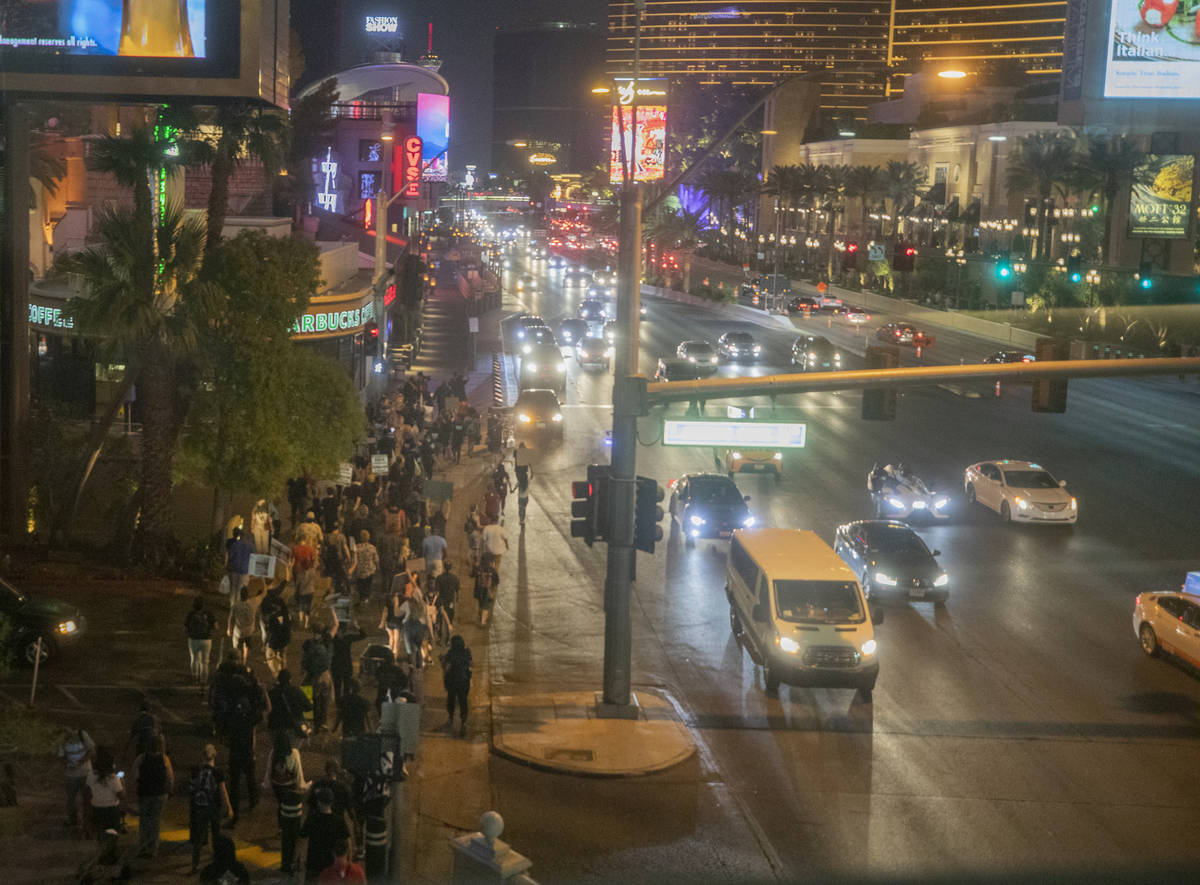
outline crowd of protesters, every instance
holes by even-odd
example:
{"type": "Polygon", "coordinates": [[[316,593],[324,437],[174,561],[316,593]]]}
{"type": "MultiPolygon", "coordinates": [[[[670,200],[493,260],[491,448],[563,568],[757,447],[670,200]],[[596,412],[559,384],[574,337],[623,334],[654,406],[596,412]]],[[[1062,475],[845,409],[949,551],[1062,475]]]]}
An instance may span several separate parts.
{"type": "Polygon", "coordinates": [[[248,881],[229,834],[265,795],[274,802],[283,874],[311,881],[363,882],[364,829],[371,818],[382,818],[391,789],[385,772],[346,771],[338,761],[343,742],[361,739],[381,722],[384,704],[424,702],[427,673],[439,665],[446,696],[447,730],[467,735],[473,654],[454,627],[462,613],[460,576],[472,582],[476,620],[486,626],[495,602],[508,538],[503,522],[509,491],[517,491],[521,526],[525,522],[531,472],[524,447],[512,452],[514,483],[503,456],[503,427],[489,415],[486,448],[480,415],[466,400],[465,380],[458,373],[430,390],[430,381],[419,372],[400,381],[368,411],[375,431],[372,451],[354,458],[348,484],[298,477],[288,482],[289,523],[266,501],[257,502],[248,522],[237,519],[228,527],[222,592],[228,594],[228,609],[196,598],[183,620],[192,680],[207,701],[212,739],[184,770],[176,768],[153,704],[144,704],[132,726],[124,758],[131,759],[128,790],[114,750],[96,744],[82,728],[64,734],[57,749],[64,769],[68,825],[82,825],[102,839],[123,831],[123,811],[136,795],[140,855],[150,859],[159,851],[159,823],[170,796],[182,795],[187,803],[192,869],[204,881],[248,881]],[[450,495],[430,493],[436,472],[477,453],[488,461],[484,495],[462,515],[451,513],[450,495]],[[450,521],[462,526],[467,555],[455,564],[446,537],[450,521]],[[316,781],[306,779],[303,754],[315,750],[331,755],[316,781]],[[275,556],[275,574],[258,574],[255,556],[275,556]],[[375,682],[373,703],[364,694],[368,680],[375,682]],[[211,863],[201,868],[206,846],[211,846],[211,863]]]}

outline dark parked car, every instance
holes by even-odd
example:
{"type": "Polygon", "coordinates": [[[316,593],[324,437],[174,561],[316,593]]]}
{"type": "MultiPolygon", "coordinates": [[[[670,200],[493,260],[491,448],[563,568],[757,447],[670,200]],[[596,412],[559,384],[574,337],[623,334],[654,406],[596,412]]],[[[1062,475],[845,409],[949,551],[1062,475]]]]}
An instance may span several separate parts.
{"type": "Polygon", "coordinates": [[[800,336],[793,343],[791,360],[793,365],[801,366],[804,371],[829,371],[838,370],[843,367],[842,355],[839,349],[823,336],[800,336]]]}
{"type": "Polygon", "coordinates": [[[33,597],[20,591],[0,578],[0,611],[10,622],[12,633],[12,643],[17,659],[21,664],[32,666],[37,655],[37,639],[41,637],[41,662],[45,663],[56,655],[61,648],[77,641],[86,629],[86,619],[75,606],[59,600],[33,597]]]}
{"type": "Polygon", "coordinates": [[[949,592],[949,577],[934,559],[941,551],[930,551],[919,536],[905,523],[892,520],[863,520],[842,525],[835,531],[834,550],[859,577],[865,594],[872,601],[880,597],[928,601],[945,602],[949,592]]]}
{"type": "Polygon", "coordinates": [[[717,372],[718,356],[716,350],[710,342],[702,340],[690,340],[681,342],[677,347],[676,354],[679,359],[684,359],[706,369],[711,374],[717,372]]]}
{"type": "Polygon", "coordinates": [[[678,521],[685,536],[687,546],[692,546],[697,538],[729,538],[734,530],[753,527],[756,521],[747,508],[748,496],[744,497],[732,479],[725,475],[705,473],[701,474],[688,474],[667,484],[671,492],[669,511],[673,519],[678,521]]]}
{"type": "Polygon", "coordinates": [[[1002,350],[994,353],[982,360],[983,363],[990,364],[1025,362],[1033,362],[1037,359],[1034,354],[1024,351],[1012,351],[1002,350]]]}

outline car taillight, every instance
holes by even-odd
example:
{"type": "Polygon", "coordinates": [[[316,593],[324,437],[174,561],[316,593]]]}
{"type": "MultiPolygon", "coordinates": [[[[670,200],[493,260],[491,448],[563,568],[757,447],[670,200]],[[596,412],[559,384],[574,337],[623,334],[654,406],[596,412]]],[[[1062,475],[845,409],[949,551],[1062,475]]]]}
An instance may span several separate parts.
{"type": "Polygon", "coordinates": [[[1135,606],[1141,606],[1142,604],[1142,599],[1141,594],[1138,594],[1135,598],[1135,606]]]}

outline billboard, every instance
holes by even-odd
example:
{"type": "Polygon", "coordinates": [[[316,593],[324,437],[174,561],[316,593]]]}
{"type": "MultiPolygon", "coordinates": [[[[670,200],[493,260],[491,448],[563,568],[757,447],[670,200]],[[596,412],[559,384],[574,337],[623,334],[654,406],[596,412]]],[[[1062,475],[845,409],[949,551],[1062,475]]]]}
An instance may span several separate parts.
{"type": "Polygon", "coordinates": [[[1110,0],[1110,15],[1103,94],[1107,98],[1148,98],[1153,99],[1200,98],[1200,19],[1190,3],[1176,0],[1110,0]]]}
{"type": "Polygon", "coordinates": [[[1131,190],[1129,216],[1129,235],[1133,237],[1186,238],[1188,234],[1195,157],[1190,155],[1147,155],[1146,161],[1135,172],[1131,190]]]}
{"type": "Polygon", "coordinates": [[[637,181],[661,180],[665,175],[666,105],[636,106],[636,121],[634,117],[634,108],[616,106],[612,107],[612,122],[610,146],[610,183],[619,183],[623,181],[623,169],[621,153],[621,128],[623,120],[626,155],[633,165],[632,176],[637,181]]]}
{"type": "Polygon", "coordinates": [[[179,94],[194,99],[249,98],[287,107],[288,82],[288,0],[259,0],[243,3],[238,0],[1,0],[0,5],[0,89],[15,94],[53,93],[73,97],[100,95],[108,97],[165,99],[179,94]]]}
{"type": "Polygon", "coordinates": [[[449,111],[449,97],[445,95],[419,93],[417,97],[417,136],[422,140],[424,153],[424,165],[423,181],[446,181],[448,168],[449,111]]]}

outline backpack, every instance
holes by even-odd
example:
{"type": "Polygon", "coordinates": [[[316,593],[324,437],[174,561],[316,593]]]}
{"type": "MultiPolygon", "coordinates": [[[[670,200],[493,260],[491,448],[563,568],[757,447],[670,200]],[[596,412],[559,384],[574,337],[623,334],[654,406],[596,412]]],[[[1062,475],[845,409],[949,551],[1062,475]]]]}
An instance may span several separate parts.
{"type": "Polygon", "coordinates": [[[203,635],[207,633],[211,634],[211,626],[207,613],[201,610],[193,610],[188,616],[186,626],[189,637],[194,638],[207,638],[203,635]]]}
{"type": "Polygon", "coordinates": [[[217,807],[218,789],[214,771],[210,765],[202,765],[196,767],[190,783],[191,803],[194,808],[201,809],[210,809],[217,807]]]}

